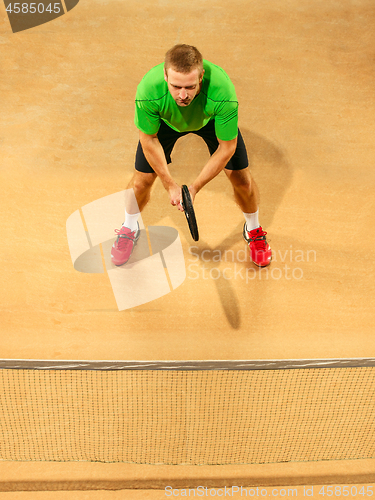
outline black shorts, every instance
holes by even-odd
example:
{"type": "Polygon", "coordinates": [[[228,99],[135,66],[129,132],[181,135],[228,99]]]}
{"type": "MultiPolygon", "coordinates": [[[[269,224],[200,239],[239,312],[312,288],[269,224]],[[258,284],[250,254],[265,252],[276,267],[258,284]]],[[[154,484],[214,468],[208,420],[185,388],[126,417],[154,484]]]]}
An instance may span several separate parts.
{"type": "MultiPolygon", "coordinates": [[[[207,145],[211,155],[215,152],[219,144],[215,132],[215,127],[214,120],[210,120],[206,126],[199,130],[191,132],[177,132],[162,121],[157,136],[163,148],[168,165],[171,161],[171,154],[177,139],[189,133],[193,133],[203,138],[207,145]]],[[[246,148],[240,131],[238,130],[237,146],[234,154],[228,163],[225,168],[229,170],[242,170],[248,166],[248,160],[246,148]]],[[[139,141],[136,154],[135,165],[135,170],[146,173],[155,173],[145,158],[140,142],[139,141]]]]}

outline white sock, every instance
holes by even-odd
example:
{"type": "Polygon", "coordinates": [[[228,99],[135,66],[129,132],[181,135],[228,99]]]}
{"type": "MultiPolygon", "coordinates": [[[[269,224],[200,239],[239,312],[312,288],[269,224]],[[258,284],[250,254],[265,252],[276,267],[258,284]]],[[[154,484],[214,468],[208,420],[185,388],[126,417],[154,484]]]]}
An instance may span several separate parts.
{"type": "Polygon", "coordinates": [[[257,212],[251,213],[244,213],[244,214],[246,221],[246,228],[248,232],[249,232],[259,227],[260,227],[259,220],[258,221],[259,210],[255,211],[257,212]]]}
{"type": "Polygon", "coordinates": [[[140,213],[132,214],[127,213],[126,209],[125,211],[125,220],[123,224],[123,226],[127,227],[128,228],[132,231],[134,231],[138,229],[138,225],[137,222],[140,215],[140,213]]]}

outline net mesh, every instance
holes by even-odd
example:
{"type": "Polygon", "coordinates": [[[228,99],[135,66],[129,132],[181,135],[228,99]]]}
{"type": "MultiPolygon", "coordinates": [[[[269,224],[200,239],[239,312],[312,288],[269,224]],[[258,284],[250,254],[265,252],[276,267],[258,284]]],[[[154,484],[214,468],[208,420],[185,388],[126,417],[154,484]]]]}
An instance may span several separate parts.
{"type": "Polygon", "coordinates": [[[141,464],[183,464],[196,465],[259,464],[281,462],[375,458],[375,367],[349,368],[258,370],[115,370],[109,371],[0,369],[0,459],[16,461],[66,461],[121,462],[141,464]]]}

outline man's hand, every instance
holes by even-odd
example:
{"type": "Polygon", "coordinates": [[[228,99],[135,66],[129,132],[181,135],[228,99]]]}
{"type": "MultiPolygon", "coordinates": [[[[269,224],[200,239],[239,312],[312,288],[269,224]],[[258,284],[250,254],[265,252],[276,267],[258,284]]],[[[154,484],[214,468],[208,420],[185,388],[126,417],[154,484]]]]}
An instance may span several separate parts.
{"type": "MultiPolygon", "coordinates": [[[[184,211],[184,209],[181,203],[182,203],[182,192],[181,187],[176,184],[172,185],[168,190],[170,196],[170,200],[172,205],[177,207],[180,211],[184,211]]],[[[194,203],[195,195],[196,195],[196,191],[193,186],[189,186],[189,191],[191,196],[192,202],[193,203],[194,203]]]]}
{"type": "Polygon", "coordinates": [[[173,206],[177,206],[178,209],[183,212],[184,210],[181,204],[182,196],[181,187],[174,183],[168,188],[168,192],[170,197],[170,201],[173,206]]]}

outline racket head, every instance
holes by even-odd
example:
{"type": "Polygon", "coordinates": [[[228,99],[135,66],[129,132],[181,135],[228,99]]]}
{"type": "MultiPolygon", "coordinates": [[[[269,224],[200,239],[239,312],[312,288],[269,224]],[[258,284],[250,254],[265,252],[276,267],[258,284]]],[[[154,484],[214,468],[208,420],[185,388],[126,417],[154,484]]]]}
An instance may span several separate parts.
{"type": "Polygon", "coordinates": [[[195,241],[199,241],[199,233],[192,201],[188,187],[186,185],[182,185],[182,203],[184,211],[192,237],[195,241]]]}

